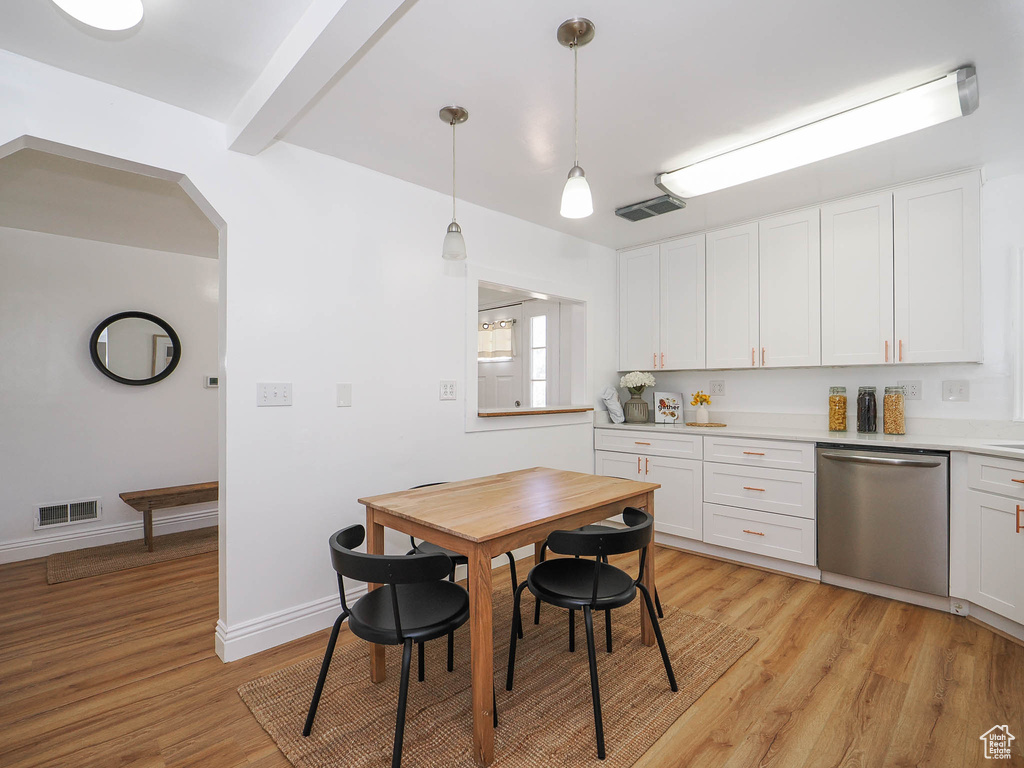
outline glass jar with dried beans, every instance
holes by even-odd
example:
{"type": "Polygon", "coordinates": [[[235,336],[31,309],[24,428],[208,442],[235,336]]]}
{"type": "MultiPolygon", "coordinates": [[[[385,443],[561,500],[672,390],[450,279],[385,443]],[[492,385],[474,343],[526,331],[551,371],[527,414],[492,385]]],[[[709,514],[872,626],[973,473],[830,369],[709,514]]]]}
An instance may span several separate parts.
{"type": "Polygon", "coordinates": [[[860,433],[873,433],[877,432],[877,412],[876,387],[863,386],[858,389],[857,406],[857,431],[860,433]]]}
{"type": "Polygon", "coordinates": [[[905,388],[901,386],[887,386],[884,391],[883,408],[883,428],[885,434],[904,435],[906,431],[905,426],[905,388]]]}
{"type": "Polygon", "coordinates": [[[847,402],[846,387],[835,386],[829,388],[829,409],[828,413],[829,427],[830,432],[847,432],[847,402]]]}

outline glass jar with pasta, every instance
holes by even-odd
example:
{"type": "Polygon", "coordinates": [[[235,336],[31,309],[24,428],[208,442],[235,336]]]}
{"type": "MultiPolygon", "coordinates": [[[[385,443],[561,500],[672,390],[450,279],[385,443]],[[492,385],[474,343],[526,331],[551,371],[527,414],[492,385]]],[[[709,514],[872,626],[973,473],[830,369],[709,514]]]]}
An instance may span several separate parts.
{"type": "Polygon", "coordinates": [[[847,432],[847,400],[846,387],[838,386],[834,386],[829,389],[828,427],[830,432],[847,432]]]}
{"type": "Polygon", "coordinates": [[[884,391],[883,406],[883,428],[885,434],[902,435],[906,434],[905,413],[905,388],[901,386],[887,386],[884,391]]]}

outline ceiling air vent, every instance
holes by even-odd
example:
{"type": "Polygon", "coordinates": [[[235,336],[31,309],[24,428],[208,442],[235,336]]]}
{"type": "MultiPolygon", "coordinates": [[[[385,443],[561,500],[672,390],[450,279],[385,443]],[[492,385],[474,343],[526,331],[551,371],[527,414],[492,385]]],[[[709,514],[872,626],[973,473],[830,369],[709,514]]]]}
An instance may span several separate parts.
{"type": "Polygon", "coordinates": [[[659,197],[629,205],[616,209],[615,214],[630,221],[638,221],[667,213],[685,208],[686,204],[683,200],[667,194],[659,197]]]}
{"type": "Polygon", "coordinates": [[[33,528],[38,529],[84,522],[99,519],[101,510],[99,498],[93,498],[37,506],[33,528]]]}

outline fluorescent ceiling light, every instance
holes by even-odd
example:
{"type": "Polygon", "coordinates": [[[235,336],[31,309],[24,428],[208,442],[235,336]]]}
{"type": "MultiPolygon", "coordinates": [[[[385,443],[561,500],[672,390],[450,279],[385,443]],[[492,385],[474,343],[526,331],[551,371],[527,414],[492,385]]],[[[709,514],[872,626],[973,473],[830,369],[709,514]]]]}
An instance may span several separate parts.
{"type": "Polygon", "coordinates": [[[52,0],[56,5],[66,13],[84,24],[103,30],[120,31],[129,29],[137,25],[143,19],[143,9],[142,0],[52,0]]]}
{"type": "Polygon", "coordinates": [[[666,192],[684,198],[690,198],[768,176],[874,144],[972,113],[979,106],[975,67],[967,66],[938,79],[741,148],[656,177],[656,184],[666,192]]]}

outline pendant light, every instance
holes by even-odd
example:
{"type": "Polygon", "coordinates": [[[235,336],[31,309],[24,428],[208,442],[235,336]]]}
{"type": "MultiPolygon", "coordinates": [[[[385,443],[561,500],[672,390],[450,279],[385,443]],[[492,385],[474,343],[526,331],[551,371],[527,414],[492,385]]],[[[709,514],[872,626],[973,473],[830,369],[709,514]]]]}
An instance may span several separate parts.
{"type": "Polygon", "coordinates": [[[564,21],[558,28],[557,33],[558,42],[572,50],[574,57],[574,165],[570,171],[562,193],[560,213],[562,217],[575,219],[588,217],[594,212],[591,192],[583,170],[578,161],[578,49],[592,40],[595,33],[594,23],[587,19],[578,17],[564,21]]]}
{"type": "Polygon", "coordinates": [[[456,220],[455,172],[456,163],[455,125],[468,121],[468,111],[460,106],[445,106],[439,112],[439,118],[452,127],[452,206],[453,210],[452,221],[448,226],[443,245],[442,255],[443,259],[455,261],[465,260],[467,256],[466,245],[461,229],[456,220]]]}
{"type": "Polygon", "coordinates": [[[75,19],[87,25],[98,29],[110,31],[124,31],[136,26],[142,21],[144,10],[141,0],[52,0],[60,9],[75,19]]]}

